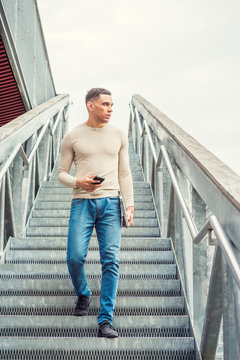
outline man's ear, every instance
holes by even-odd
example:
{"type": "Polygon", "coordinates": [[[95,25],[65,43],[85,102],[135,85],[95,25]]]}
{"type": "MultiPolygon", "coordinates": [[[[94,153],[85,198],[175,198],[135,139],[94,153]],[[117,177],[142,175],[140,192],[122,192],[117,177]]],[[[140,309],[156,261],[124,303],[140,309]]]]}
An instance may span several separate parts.
{"type": "Polygon", "coordinates": [[[87,108],[89,112],[93,111],[94,104],[92,103],[94,102],[88,101],[87,104],[87,108]]]}

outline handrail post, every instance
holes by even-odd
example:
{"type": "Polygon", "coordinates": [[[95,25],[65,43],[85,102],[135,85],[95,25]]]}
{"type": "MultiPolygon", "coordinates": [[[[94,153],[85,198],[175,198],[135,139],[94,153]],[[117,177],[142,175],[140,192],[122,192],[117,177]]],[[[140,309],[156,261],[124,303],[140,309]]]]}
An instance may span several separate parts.
{"type": "MultiPolygon", "coordinates": [[[[204,316],[206,305],[206,297],[208,285],[208,279],[207,275],[208,267],[208,256],[207,252],[208,246],[208,239],[206,235],[201,243],[197,245],[193,242],[193,295],[194,293],[193,301],[193,313],[194,323],[197,339],[200,344],[204,320],[204,316]]],[[[206,206],[199,195],[192,186],[191,198],[192,196],[192,213],[193,219],[198,229],[202,227],[206,220],[206,206]]]]}
{"type": "Polygon", "coordinates": [[[5,186],[6,188],[5,174],[2,179],[0,191],[0,196],[1,194],[0,201],[0,255],[1,259],[0,259],[2,262],[2,255],[5,245],[4,231],[5,227],[5,186]]]}

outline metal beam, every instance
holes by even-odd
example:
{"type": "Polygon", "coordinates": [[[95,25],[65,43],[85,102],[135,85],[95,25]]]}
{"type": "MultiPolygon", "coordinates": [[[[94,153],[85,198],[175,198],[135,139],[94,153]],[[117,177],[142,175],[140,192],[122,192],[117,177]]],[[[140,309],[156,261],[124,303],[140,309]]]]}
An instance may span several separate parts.
{"type": "Polygon", "coordinates": [[[216,246],[214,258],[212,266],[212,270],[209,287],[207,300],[205,317],[204,322],[202,334],[202,338],[200,348],[203,360],[215,360],[215,356],[217,347],[219,334],[222,315],[222,258],[221,249],[216,246]]]}

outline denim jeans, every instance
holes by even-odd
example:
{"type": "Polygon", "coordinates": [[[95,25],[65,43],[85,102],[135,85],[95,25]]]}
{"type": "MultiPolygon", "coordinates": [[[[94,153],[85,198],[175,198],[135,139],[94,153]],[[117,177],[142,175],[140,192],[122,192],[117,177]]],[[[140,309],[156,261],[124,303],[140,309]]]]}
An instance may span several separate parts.
{"type": "Polygon", "coordinates": [[[71,212],[69,222],[67,252],[67,263],[69,272],[71,277],[76,296],[91,296],[91,291],[87,281],[85,270],[85,265],[89,242],[94,226],[96,230],[99,245],[100,257],[102,268],[102,277],[100,303],[100,310],[98,316],[98,324],[107,319],[111,324],[112,321],[117,290],[119,274],[119,254],[121,234],[120,205],[118,197],[108,197],[97,199],[72,199],[71,212]]]}

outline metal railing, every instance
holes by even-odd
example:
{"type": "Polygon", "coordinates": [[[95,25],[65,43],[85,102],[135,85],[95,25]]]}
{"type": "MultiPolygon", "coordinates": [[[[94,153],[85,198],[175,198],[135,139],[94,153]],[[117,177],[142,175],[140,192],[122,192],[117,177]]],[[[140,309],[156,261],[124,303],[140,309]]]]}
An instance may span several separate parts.
{"type": "Polygon", "coordinates": [[[135,149],[140,157],[145,178],[151,185],[159,218],[162,235],[172,238],[174,247],[183,281],[189,307],[197,337],[203,359],[215,359],[221,320],[223,316],[224,355],[226,359],[239,359],[240,345],[240,277],[239,254],[240,246],[238,234],[240,227],[240,208],[239,193],[235,187],[238,179],[240,191],[240,178],[223,164],[185,132],[157,109],[140,96],[134,95],[130,106],[130,125],[129,130],[132,136],[135,149]],[[208,244],[216,245],[210,280],[207,276],[208,260],[207,254],[208,244]],[[217,217],[216,213],[220,214],[220,222],[217,217]],[[218,171],[221,166],[222,174],[218,171]],[[226,306],[230,301],[231,307],[226,306]],[[226,168],[229,174],[226,177],[226,168]],[[229,177],[233,184],[232,189],[229,177]],[[234,337],[236,342],[232,345],[234,337]]]}
{"type": "Polygon", "coordinates": [[[0,251],[1,261],[3,261],[3,253],[10,236],[24,236],[26,226],[29,215],[31,211],[39,188],[41,183],[49,179],[59,152],[62,138],[65,133],[67,125],[69,102],[69,95],[58,95],[14,120],[10,123],[0,128],[0,146],[1,150],[0,155],[0,251]]]}

